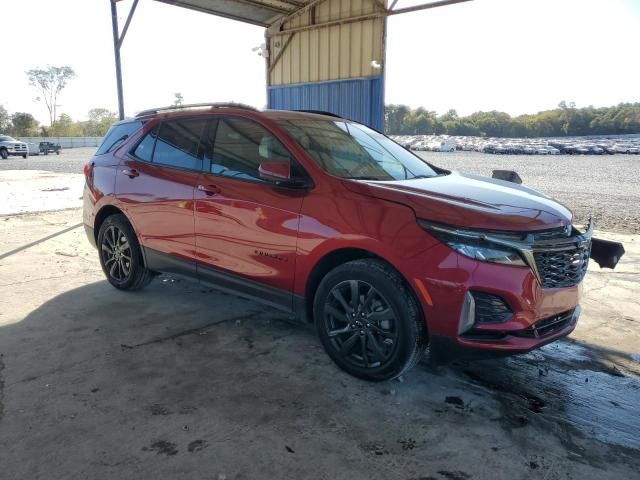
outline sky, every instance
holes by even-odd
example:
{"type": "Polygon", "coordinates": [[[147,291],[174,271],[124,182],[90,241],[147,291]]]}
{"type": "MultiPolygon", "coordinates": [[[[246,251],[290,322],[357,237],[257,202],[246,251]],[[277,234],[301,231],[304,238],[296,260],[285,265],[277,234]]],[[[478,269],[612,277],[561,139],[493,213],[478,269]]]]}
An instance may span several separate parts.
{"type": "MultiPolygon", "coordinates": [[[[386,103],[402,103],[443,113],[454,107],[462,116],[480,110],[501,110],[514,115],[555,108],[561,100],[574,101],[579,106],[607,106],[623,102],[640,101],[640,0],[476,0],[466,3],[390,17],[387,24],[386,103]]],[[[263,108],[266,104],[264,59],[251,50],[265,41],[262,28],[148,0],[140,1],[122,48],[125,107],[127,115],[149,107],[172,104],[175,92],[181,92],[186,103],[210,101],[237,101],[263,108]]],[[[4,22],[0,101],[10,112],[28,111],[44,124],[49,122],[46,108],[34,100],[39,94],[29,85],[24,71],[49,64],[72,66],[78,75],[61,94],[58,111],[78,120],[86,119],[88,110],[97,106],[117,110],[113,49],[109,0],[1,0],[3,15],[25,22],[4,22]]],[[[118,2],[121,27],[132,0],[118,2]]],[[[419,0],[399,0],[396,8],[417,4],[419,0]]]]}

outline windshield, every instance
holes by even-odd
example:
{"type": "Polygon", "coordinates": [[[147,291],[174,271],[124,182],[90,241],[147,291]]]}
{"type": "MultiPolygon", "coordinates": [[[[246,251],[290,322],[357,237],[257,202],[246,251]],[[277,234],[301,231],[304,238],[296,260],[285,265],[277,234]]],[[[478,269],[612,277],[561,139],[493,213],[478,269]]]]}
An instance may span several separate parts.
{"type": "Polygon", "coordinates": [[[440,173],[424,161],[383,135],[362,125],[341,120],[296,119],[277,121],[311,156],[323,169],[332,175],[344,178],[388,181],[430,177],[436,176],[440,173]]]}
{"type": "Polygon", "coordinates": [[[16,141],[15,139],[9,136],[0,136],[0,141],[16,141]]]}

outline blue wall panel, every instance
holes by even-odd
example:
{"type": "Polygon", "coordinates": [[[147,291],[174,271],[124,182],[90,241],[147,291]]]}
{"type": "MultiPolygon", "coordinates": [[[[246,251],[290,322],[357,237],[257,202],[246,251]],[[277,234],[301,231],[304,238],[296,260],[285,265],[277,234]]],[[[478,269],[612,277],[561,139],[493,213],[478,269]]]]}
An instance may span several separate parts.
{"type": "Polygon", "coordinates": [[[299,84],[275,85],[268,87],[268,107],[272,109],[293,110],[318,110],[327,111],[370,126],[383,132],[384,122],[384,88],[382,76],[371,77],[299,84]]]}

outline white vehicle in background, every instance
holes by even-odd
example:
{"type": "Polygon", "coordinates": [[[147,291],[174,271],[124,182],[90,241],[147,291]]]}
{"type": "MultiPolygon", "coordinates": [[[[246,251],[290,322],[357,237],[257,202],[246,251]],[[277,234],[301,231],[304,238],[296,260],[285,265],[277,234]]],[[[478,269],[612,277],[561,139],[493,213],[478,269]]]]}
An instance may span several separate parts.
{"type": "Polygon", "coordinates": [[[432,142],[428,144],[428,149],[432,151],[447,152],[452,152],[456,150],[456,142],[453,140],[444,139],[442,140],[437,140],[432,142]]]}
{"type": "Polygon", "coordinates": [[[0,158],[6,160],[10,156],[21,156],[26,159],[29,153],[29,149],[27,144],[23,142],[17,140],[12,137],[5,135],[0,135],[0,158]]]}

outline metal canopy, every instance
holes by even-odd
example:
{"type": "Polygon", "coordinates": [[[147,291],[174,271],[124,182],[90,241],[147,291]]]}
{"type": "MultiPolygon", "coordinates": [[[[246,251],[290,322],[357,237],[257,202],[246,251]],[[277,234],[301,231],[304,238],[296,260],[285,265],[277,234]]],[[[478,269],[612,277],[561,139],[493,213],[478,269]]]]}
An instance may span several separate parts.
{"type": "MultiPolygon", "coordinates": [[[[384,18],[393,15],[472,1],[470,0],[437,0],[405,8],[394,8],[399,0],[373,0],[378,6],[379,11],[366,15],[357,15],[337,20],[330,20],[303,26],[286,28],[286,23],[311,11],[327,0],[154,0],[170,5],[186,8],[243,22],[267,28],[265,36],[269,38],[288,34],[287,44],[295,33],[309,30],[320,29],[378,18],[384,18]],[[386,7],[389,2],[390,6],[386,7]]],[[[127,17],[124,27],[121,32],[118,25],[117,3],[123,0],[110,0],[111,10],[116,76],[118,94],[119,114],[120,119],[124,119],[124,107],[120,52],[123,42],[139,0],[134,0],[127,17]]],[[[278,55],[273,62],[277,63],[278,55]]],[[[273,67],[269,64],[268,71],[273,67]]]]}
{"type": "Polygon", "coordinates": [[[307,4],[309,0],[155,0],[164,3],[187,8],[198,11],[228,18],[264,27],[268,27],[281,17],[286,16],[298,10],[307,4]]]}

